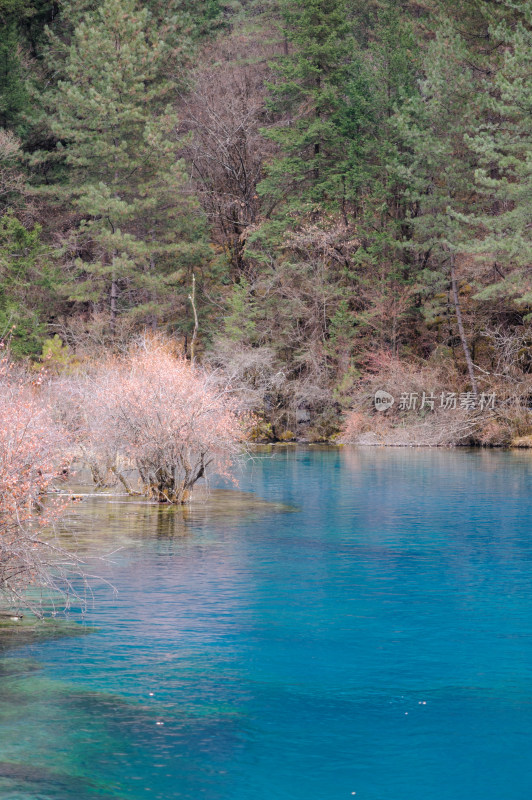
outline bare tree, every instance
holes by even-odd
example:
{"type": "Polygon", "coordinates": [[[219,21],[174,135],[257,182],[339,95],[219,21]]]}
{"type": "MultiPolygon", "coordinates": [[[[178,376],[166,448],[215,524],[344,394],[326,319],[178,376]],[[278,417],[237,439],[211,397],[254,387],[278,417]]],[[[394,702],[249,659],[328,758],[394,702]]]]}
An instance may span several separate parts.
{"type": "Polygon", "coordinates": [[[260,129],[270,122],[265,105],[265,83],[270,75],[269,60],[273,54],[272,46],[250,39],[228,36],[217,45],[209,48],[209,63],[199,69],[195,77],[195,90],[182,98],[179,111],[181,122],[180,133],[190,134],[183,153],[190,166],[193,181],[201,203],[213,225],[216,243],[227,252],[236,271],[243,270],[243,254],[247,228],[257,220],[260,202],[255,189],[262,176],[262,164],[272,151],[273,145],[261,136],[260,129]]]}
{"type": "Polygon", "coordinates": [[[154,337],[144,340],[123,356],[114,356],[94,364],[84,376],[63,379],[62,395],[70,393],[70,399],[63,406],[70,428],[96,483],[101,485],[109,482],[109,478],[120,481],[129,494],[142,494],[160,503],[186,503],[193,485],[209,472],[229,477],[232,459],[240,452],[252,422],[251,417],[243,410],[235,393],[215,376],[174,354],[170,342],[154,337]]]}
{"type": "Polygon", "coordinates": [[[59,596],[67,606],[73,594],[77,597],[88,588],[82,560],[62,545],[54,525],[64,516],[69,503],[53,494],[55,481],[68,466],[72,452],[63,430],[53,419],[52,409],[46,401],[46,393],[42,386],[42,375],[32,377],[13,365],[5,354],[0,361],[0,595],[5,603],[28,607],[39,615],[59,596]]]}

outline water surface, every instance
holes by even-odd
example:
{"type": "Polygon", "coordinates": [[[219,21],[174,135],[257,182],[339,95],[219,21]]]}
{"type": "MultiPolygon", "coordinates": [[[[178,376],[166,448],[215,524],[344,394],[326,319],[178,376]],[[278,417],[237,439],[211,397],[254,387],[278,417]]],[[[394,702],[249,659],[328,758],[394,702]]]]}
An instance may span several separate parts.
{"type": "Polygon", "coordinates": [[[524,453],[343,448],[287,448],[265,450],[244,467],[238,485],[182,512],[114,499],[86,500],[78,510],[74,528],[95,547],[122,548],[102,570],[116,585],[118,596],[102,584],[86,621],[99,629],[84,636],[40,642],[7,651],[0,666],[0,800],[92,800],[96,798],[172,800],[330,800],[353,797],[362,800],[528,800],[532,795],[532,454],[524,453]]]}

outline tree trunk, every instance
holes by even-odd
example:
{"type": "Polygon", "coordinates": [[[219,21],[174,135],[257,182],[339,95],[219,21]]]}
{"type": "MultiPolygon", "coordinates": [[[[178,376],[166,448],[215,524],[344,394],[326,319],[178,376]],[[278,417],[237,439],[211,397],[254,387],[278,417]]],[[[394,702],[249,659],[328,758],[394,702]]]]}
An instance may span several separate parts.
{"type": "Polygon", "coordinates": [[[460,304],[456,278],[454,255],[452,252],[450,258],[450,267],[451,285],[454,305],[459,333],[464,353],[473,392],[475,396],[478,394],[476,379],[474,371],[474,366],[469,347],[465,334],[460,304]]]}
{"type": "Polygon", "coordinates": [[[113,275],[111,286],[110,299],[110,310],[111,314],[110,321],[110,326],[111,334],[114,338],[116,330],[117,308],[117,304],[118,292],[117,281],[113,275]]]}
{"type": "Polygon", "coordinates": [[[195,299],[195,276],[193,272],[192,279],[192,293],[188,296],[192,306],[194,317],[194,326],[193,333],[191,341],[190,350],[190,357],[191,363],[194,363],[195,353],[195,344],[197,336],[198,330],[198,319],[196,306],[195,299]]]}

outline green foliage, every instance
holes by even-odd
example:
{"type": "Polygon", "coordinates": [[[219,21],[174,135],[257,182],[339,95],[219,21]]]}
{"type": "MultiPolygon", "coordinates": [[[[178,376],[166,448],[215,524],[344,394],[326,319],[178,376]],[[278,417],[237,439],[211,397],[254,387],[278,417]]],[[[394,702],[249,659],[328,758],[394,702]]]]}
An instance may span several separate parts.
{"type": "Polygon", "coordinates": [[[34,56],[39,54],[45,38],[44,30],[46,25],[52,22],[60,10],[55,0],[0,0],[0,22],[6,26],[14,26],[18,34],[18,44],[22,47],[27,48],[34,56]]]}
{"type": "Polygon", "coordinates": [[[224,321],[225,333],[228,338],[234,341],[249,343],[252,339],[256,327],[254,319],[254,306],[253,299],[250,295],[250,287],[248,282],[245,277],[241,277],[239,283],[233,285],[231,293],[228,300],[228,311],[224,317],[224,321]]]}
{"type": "MultiPolygon", "coordinates": [[[[61,339],[57,333],[52,338],[48,338],[43,342],[41,356],[41,362],[45,365],[47,369],[56,372],[61,372],[67,369],[73,364],[74,358],[70,349],[61,339]]],[[[37,364],[36,368],[41,368],[37,364]]]]}
{"type": "Polygon", "coordinates": [[[191,24],[193,39],[199,39],[211,35],[225,26],[224,12],[225,8],[223,4],[218,0],[196,0],[192,3],[182,0],[177,2],[177,8],[181,14],[188,16],[191,24]]]}
{"type": "Polygon", "coordinates": [[[107,343],[120,316],[126,331],[163,325],[176,334],[189,334],[194,323],[188,295],[196,274],[201,353],[218,335],[238,352],[261,350],[275,363],[275,386],[266,404],[290,428],[288,409],[304,405],[325,419],[347,405],[375,351],[459,364],[468,347],[483,376],[490,375],[499,356],[489,344],[494,329],[519,338],[532,318],[531,227],[532,11],[523,0],[460,2],[456,0],[228,0],[169,0],[97,0],[0,0],[0,127],[0,193],[1,211],[12,209],[0,221],[0,335],[11,337],[16,354],[48,358],[61,369],[71,356],[55,333],[57,324],[93,330],[107,343]],[[238,238],[238,282],[234,282],[219,230],[238,238]],[[200,88],[207,79],[222,100],[215,104],[207,92],[189,93],[198,69],[200,88]],[[241,196],[254,208],[244,230],[238,223],[241,196]],[[226,66],[237,78],[227,90],[226,66]],[[218,227],[209,240],[208,215],[218,227]]]}
{"type": "Polygon", "coordinates": [[[40,154],[41,162],[59,161],[66,168],[68,180],[44,191],[76,209],[80,221],[63,248],[80,254],[74,258],[70,279],[64,289],[72,301],[92,304],[111,315],[111,327],[119,313],[131,312],[153,323],[165,319],[186,274],[206,256],[201,218],[184,192],[186,174],[174,133],[178,121],[168,104],[176,85],[167,74],[168,42],[158,37],[147,8],[138,9],[134,0],[105,0],[96,10],[86,15],[75,29],[64,70],[65,77],[49,97],[51,128],[58,141],[55,151],[40,154]]]}
{"type": "Polygon", "coordinates": [[[343,256],[343,247],[330,249],[324,264],[332,289],[324,333],[332,370],[346,369],[359,338],[378,333],[382,346],[397,346],[401,321],[409,309],[404,288],[414,283],[409,268],[410,255],[398,245],[398,238],[411,236],[407,218],[409,201],[401,175],[393,167],[400,146],[394,116],[417,96],[417,78],[420,71],[420,57],[411,22],[390,2],[381,2],[370,12],[339,0],[309,3],[289,0],[281,5],[287,40],[291,45],[275,66],[277,81],[270,86],[270,106],[282,119],[264,133],[279,145],[280,155],[268,167],[267,176],[259,186],[268,219],[250,239],[249,256],[267,263],[273,251],[284,246],[288,231],[299,230],[320,229],[326,239],[339,223],[358,242],[343,256]],[[370,18],[373,28],[362,36],[362,27],[370,18]],[[387,301],[395,305],[392,315],[383,312],[387,301]]]}
{"type": "Polygon", "coordinates": [[[341,157],[342,138],[334,118],[343,106],[343,88],[346,82],[350,40],[345,0],[285,0],[281,6],[286,39],[293,47],[293,52],[281,58],[275,66],[279,78],[271,86],[271,109],[286,116],[282,124],[265,131],[266,135],[280,146],[283,156],[270,165],[267,177],[258,188],[271,206],[291,199],[309,210],[330,198],[336,200],[341,191],[342,180],[341,157]]]}
{"type": "Polygon", "coordinates": [[[467,140],[467,134],[475,129],[478,119],[481,91],[469,62],[469,54],[466,42],[447,19],[441,26],[427,49],[423,66],[424,77],[418,94],[408,98],[394,116],[392,122],[396,135],[395,153],[391,165],[406,202],[405,215],[397,239],[409,267],[411,281],[417,292],[418,310],[429,325],[440,323],[448,316],[451,256],[464,250],[467,235],[461,216],[474,194],[474,177],[475,156],[467,140]]]}
{"type": "Polygon", "coordinates": [[[354,391],[355,388],[362,375],[360,369],[351,364],[342,374],[340,379],[333,388],[333,396],[338,403],[344,408],[349,408],[351,404],[354,391]]]}
{"type": "Polygon", "coordinates": [[[16,23],[10,20],[0,27],[0,126],[13,129],[19,133],[22,128],[22,113],[27,110],[29,105],[24,76],[19,53],[19,38],[16,23]]]}
{"type": "Polygon", "coordinates": [[[478,166],[475,172],[476,187],[484,202],[484,213],[471,218],[479,227],[479,236],[471,251],[483,254],[497,265],[497,280],[478,292],[479,299],[489,299],[496,296],[514,298],[520,306],[532,307],[532,292],[528,274],[532,260],[532,47],[532,10],[528,4],[516,4],[513,8],[522,10],[523,18],[511,25],[506,20],[493,26],[490,31],[492,37],[501,42],[503,55],[490,89],[484,100],[485,112],[483,122],[476,133],[469,135],[468,142],[476,155],[478,166]]]}
{"type": "Polygon", "coordinates": [[[9,340],[12,353],[16,356],[30,356],[39,353],[45,331],[46,306],[49,299],[53,294],[53,271],[47,259],[47,253],[40,240],[41,229],[37,226],[28,231],[13,214],[8,214],[0,218],[0,340],[9,340]]]}

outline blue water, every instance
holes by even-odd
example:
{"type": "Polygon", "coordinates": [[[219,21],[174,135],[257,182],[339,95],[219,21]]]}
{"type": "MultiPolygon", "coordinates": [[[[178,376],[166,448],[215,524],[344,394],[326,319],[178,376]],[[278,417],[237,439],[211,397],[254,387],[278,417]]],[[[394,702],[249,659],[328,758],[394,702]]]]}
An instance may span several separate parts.
{"type": "Polygon", "coordinates": [[[184,513],[135,504],[88,501],[79,509],[78,529],[112,547],[123,546],[103,570],[118,589],[118,597],[101,585],[87,620],[99,629],[84,636],[40,643],[10,651],[4,659],[18,668],[0,683],[0,799],[8,800],[90,800],[100,798],[171,800],[348,800],[531,800],[532,784],[532,454],[477,451],[291,448],[266,451],[244,466],[239,486],[184,513]],[[254,502],[242,492],[251,492],[271,504],[254,502]]]}

